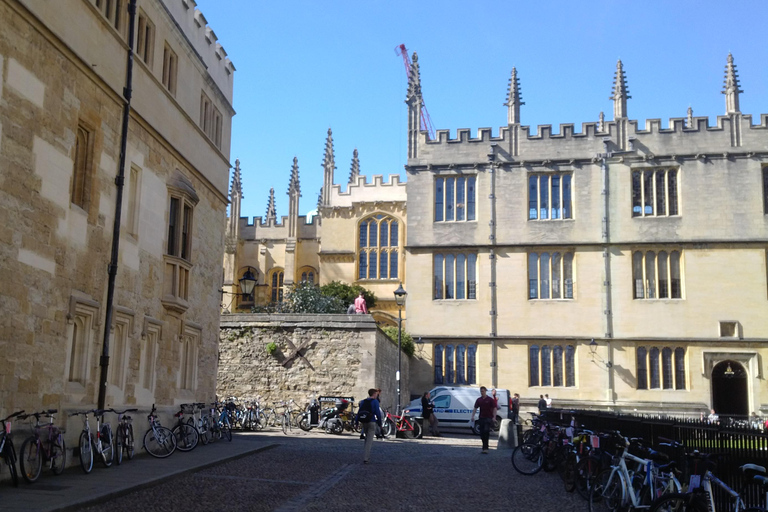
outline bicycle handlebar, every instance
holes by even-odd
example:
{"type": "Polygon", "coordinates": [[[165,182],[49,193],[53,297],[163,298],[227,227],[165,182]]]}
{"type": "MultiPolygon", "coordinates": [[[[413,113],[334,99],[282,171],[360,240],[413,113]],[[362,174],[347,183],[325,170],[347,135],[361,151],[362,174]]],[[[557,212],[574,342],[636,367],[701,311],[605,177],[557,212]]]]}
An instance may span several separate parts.
{"type": "Polygon", "coordinates": [[[22,410],[12,414],[0,421],[4,422],[9,420],[13,418],[22,415],[26,411],[22,410]]]}
{"type": "Polygon", "coordinates": [[[116,414],[120,415],[124,414],[128,412],[137,412],[138,410],[137,408],[129,409],[128,409],[121,411],[115,410],[114,408],[109,410],[110,411],[116,414]]]}

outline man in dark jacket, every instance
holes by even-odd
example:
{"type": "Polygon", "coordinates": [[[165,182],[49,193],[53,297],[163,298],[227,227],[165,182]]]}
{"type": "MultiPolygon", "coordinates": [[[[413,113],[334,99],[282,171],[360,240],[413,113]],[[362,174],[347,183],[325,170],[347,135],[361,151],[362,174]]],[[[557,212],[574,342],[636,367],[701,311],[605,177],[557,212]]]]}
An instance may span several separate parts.
{"type": "Polygon", "coordinates": [[[365,437],[364,452],[364,463],[368,464],[370,460],[370,454],[376,427],[377,425],[381,427],[382,418],[380,412],[380,405],[378,399],[378,390],[374,388],[368,390],[368,398],[361,401],[355,421],[361,423],[365,437]],[[363,418],[364,415],[368,417],[363,418]]]}
{"type": "Polygon", "coordinates": [[[425,392],[422,397],[421,401],[422,405],[422,417],[429,422],[430,426],[430,431],[431,435],[438,437],[440,436],[438,428],[438,421],[434,413],[434,404],[430,397],[429,392],[425,392]]]}
{"type": "Polygon", "coordinates": [[[540,399],[538,403],[538,405],[539,413],[542,414],[547,408],[547,404],[545,399],[543,395],[540,395],[540,399]]]}
{"type": "Polygon", "coordinates": [[[513,425],[517,425],[519,414],[519,393],[514,393],[512,401],[511,418],[513,425]]]}

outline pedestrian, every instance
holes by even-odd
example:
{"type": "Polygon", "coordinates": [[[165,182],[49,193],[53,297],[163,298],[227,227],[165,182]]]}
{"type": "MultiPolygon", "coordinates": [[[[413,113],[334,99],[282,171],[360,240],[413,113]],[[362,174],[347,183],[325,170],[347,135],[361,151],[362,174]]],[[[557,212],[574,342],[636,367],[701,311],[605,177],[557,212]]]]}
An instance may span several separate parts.
{"type": "Polygon", "coordinates": [[[497,392],[495,388],[492,388],[491,393],[491,395],[495,403],[495,405],[497,409],[499,408],[498,403],[498,401],[497,392]]]}
{"type": "Polygon", "coordinates": [[[548,396],[550,395],[546,394],[544,395],[546,404],[546,408],[551,408],[552,406],[552,399],[548,396]]]}
{"type": "Polygon", "coordinates": [[[379,410],[382,421],[382,425],[377,425],[376,430],[376,438],[381,440],[390,438],[384,433],[383,424],[385,420],[386,416],[381,405],[382,400],[381,397],[382,390],[379,388],[377,391],[376,399],[379,401],[380,406],[379,410]]]}
{"type": "Polygon", "coordinates": [[[547,404],[545,399],[543,395],[540,395],[540,401],[539,399],[538,404],[539,414],[541,415],[547,407],[547,404]]]}
{"type": "Polygon", "coordinates": [[[479,410],[478,427],[479,428],[482,442],[482,454],[488,454],[490,431],[496,416],[497,409],[496,404],[493,398],[487,395],[487,388],[481,385],[480,389],[481,397],[476,400],[471,417],[471,422],[474,422],[476,412],[479,410]]]}
{"type": "Polygon", "coordinates": [[[370,454],[376,425],[381,426],[380,406],[377,397],[377,389],[373,388],[368,390],[368,398],[361,401],[355,420],[356,424],[358,422],[362,425],[362,429],[365,436],[364,453],[364,464],[368,464],[370,460],[370,454]]]}
{"type": "Polygon", "coordinates": [[[438,421],[434,412],[434,403],[431,399],[428,391],[423,394],[421,401],[422,403],[422,417],[429,422],[430,426],[430,431],[431,435],[438,437],[440,436],[438,428],[438,421]]]}
{"type": "Polygon", "coordinates": [[[711,411],[707,418],[709,423],[718,423],[719,421],[719,417],[716,413],[714,409],[711,409],[711,411]]]}
{"type": "Polygon", "coordinates": [[[355,312],[357,314],[368,314],[366,302],[363,292],[361,291],[358,297],[354,300],[355,312]]]}
{"type": "Polygon", "coordinates": [[[512,401],[512,418],[513,425],[516,425],[518,420],[519,414],[519,401],[520,397],[518,393],[514,393],[512,401]]]}

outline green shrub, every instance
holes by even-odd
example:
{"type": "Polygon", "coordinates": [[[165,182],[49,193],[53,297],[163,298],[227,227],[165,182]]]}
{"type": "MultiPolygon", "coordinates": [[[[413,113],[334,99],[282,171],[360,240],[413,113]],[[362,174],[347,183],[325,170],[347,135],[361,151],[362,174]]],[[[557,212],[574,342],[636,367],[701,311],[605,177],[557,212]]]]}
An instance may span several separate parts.
{"type": "Polygon", "coordinates": [[[266,346],[266,351],[269,355],[273,355],[277,350],[277,346],[275,342],[268,342],[266,346]]]}
{"type": "MultiPolygon", "coordinates": [[[[415,351],[415,344],[411,335],[404,331],[402,331],[401,338],[401,351],[410,357],[414,355],[415,351]]],[[[392,326],[384,326],[380,328],[396,345],[398,338],[398,327],[392,326]]]]}
{"type": "Polygon", "coordinates": [[[258,306],[253,308],[251,312],[260,313],[295,313],[299,314],[303,313],[316,314],[342,314],[346,312],[346,306],[341,300],[336,297],[324,295],[319,287],[309,282],[304,281],[297,284],[291,289],[285,292],[283,301],[279,302],[271,303],[265,306],[258,306]]]}
{"type": "Polygon", "coordinates": [[[376,297],[372,292],[358,285],[351,285],[338,281],[334,281],[321,287],[321,291],[324,296],[338,298],[344,306],[344,313],[348,306],[354,303],[360,292],[362,292],[365,299],[368,310],[374,307],[376,302],[376,297]]]}

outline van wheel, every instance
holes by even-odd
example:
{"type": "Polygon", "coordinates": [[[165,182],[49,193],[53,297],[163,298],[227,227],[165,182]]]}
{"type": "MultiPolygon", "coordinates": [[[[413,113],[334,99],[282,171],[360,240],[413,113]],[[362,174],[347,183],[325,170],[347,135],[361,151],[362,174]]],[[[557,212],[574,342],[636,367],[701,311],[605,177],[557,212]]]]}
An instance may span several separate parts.
{"type": "Polygon", "coordinates": [[[477,422],[476,422],[472,424],[471,428],[472,432],[476,435],[480,435],[480,431],[479,426],[477,422]]]}
{"type": "Polygon", "coordinates": [[[493,425],[492,427],[494,431],[498,432],[500,429],[501,422],[501,418],[497,416],[494,420],[493,425]]]}

